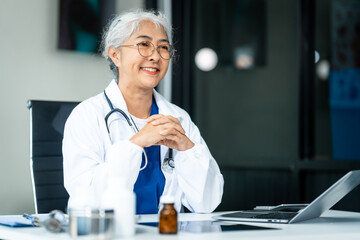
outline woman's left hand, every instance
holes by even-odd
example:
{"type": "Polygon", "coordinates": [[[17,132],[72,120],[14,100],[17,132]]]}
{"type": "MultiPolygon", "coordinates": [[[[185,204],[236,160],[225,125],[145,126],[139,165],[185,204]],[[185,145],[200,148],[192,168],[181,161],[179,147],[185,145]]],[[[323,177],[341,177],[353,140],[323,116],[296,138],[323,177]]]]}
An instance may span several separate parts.
{"type": "Polygon", "coordinates": [[[148,124],[151,124],[155,126],[161,126],[161,130],[159,134],[165,137],[164,139],[155,144],[159,145],[163,145],[180,151],[184,151],[189,149],[193,147],[194,143],[185,135],[185,132],[180,123],[179,120],[171,116],[167,116],[160,114],[149,116],[148,120],[148,124]]]}

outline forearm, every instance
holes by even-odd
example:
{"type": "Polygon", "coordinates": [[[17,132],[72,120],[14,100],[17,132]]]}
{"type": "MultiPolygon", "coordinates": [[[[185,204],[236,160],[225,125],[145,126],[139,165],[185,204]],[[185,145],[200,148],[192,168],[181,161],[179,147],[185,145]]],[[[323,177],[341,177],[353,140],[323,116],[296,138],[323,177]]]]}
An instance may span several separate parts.
{"type": "Polygon", "coordinates": [[[110,178],[122,178],[131,191],[138,175],[141,162],[141,156],[142,152],[141,148],[127,141],[119,141],[108,148],[104,153],[105,157],[101,157],[101,153],[97,154],[88,150],[84,151],[73,145],[69,151],[64,150],[64,184],[71,198],[77,198],[78,195],[82,202],[87,201],[80,195],[90,194],[94,201],[94,202],[101,203],[99,198],[105,189],[110,178]]]}
{"type": "Polygon", "coordinates": [[[206,146],[207,145],[197,144],[192,149],[177,153],[178,155],[176,161],[177,180],[179,187],[183,190],[185,197],[183,203],[190,210],[194,212],[211,212],[220,204],[223,192],[223,187],[224,181],[216,162],[212,157],[206,146]]]}

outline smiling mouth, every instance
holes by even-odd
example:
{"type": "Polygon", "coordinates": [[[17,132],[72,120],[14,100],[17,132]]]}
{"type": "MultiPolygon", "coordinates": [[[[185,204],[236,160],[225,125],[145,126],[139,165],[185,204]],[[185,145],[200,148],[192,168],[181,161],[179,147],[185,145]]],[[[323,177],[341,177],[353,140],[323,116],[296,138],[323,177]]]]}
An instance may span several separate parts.
{"type": "Polygon", "coordinates": [[[159,69],[155,68],[142,67],[141,69],[146,71],[153,72],[159,72],[159,69]]]}

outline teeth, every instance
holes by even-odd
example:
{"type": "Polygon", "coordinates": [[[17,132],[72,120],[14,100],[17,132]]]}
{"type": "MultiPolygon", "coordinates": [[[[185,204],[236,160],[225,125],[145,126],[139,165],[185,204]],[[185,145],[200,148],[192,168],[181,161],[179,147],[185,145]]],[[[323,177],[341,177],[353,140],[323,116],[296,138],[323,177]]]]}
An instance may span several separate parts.
{"type": "Polygon", "coordinates": [[[152,72],[156,72],[157,70],[158,69],[150,68],[141,68],[144,70],[152,72]]]}

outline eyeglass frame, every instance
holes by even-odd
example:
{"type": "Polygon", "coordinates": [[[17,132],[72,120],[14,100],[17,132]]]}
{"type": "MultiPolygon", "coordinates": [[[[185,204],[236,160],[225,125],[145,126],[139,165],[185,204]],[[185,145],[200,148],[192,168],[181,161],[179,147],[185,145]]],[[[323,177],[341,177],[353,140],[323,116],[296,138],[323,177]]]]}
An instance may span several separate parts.
{"type": "Polygon", "coordinates": [[[155,45],[150,41],[143,41],[136,44],[130,45],[120,45],[117,47],[129,47],[134,46],[138,48],[138,53],[143,57],[149,57],[153,55],[156,47],[157,51],[162,59],[166,60],[170,60],[174,55],[176,51],[171,44],[168,43],[168,44],[170,48],[169,52],[170,56],[168,59],[164,58],[161,54],[159,50],[159,48],[160,46],[155,47],[155,45]],[[143,56],[140,52],[140,48],[139,44],[146,42],[147,42],[151,44],[152,46],[152,51],[150,55],[148,56],[143,56]]]}

